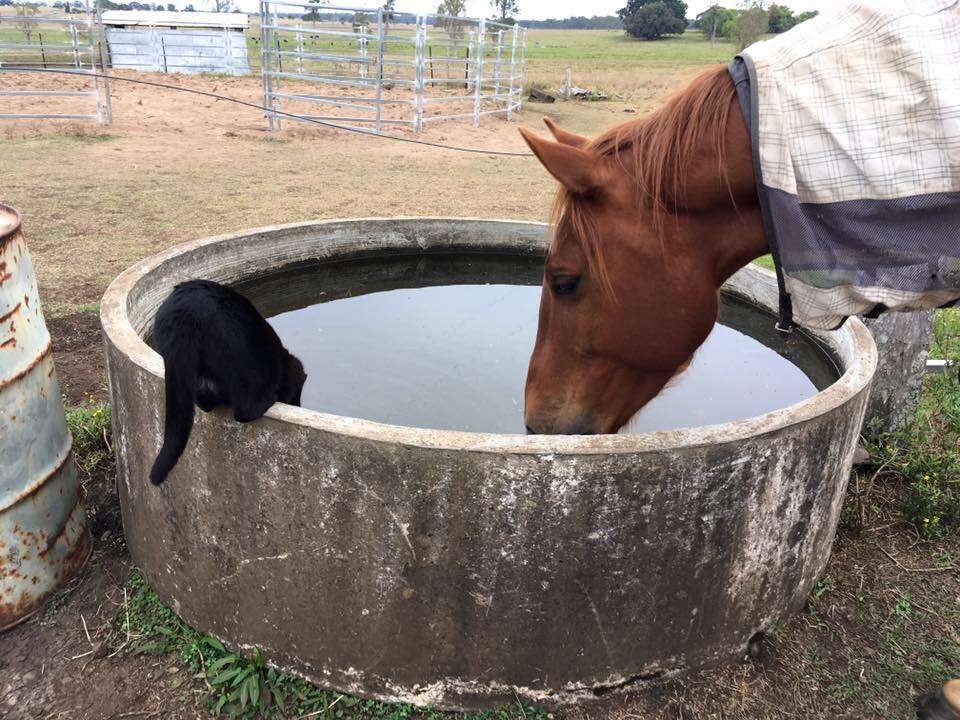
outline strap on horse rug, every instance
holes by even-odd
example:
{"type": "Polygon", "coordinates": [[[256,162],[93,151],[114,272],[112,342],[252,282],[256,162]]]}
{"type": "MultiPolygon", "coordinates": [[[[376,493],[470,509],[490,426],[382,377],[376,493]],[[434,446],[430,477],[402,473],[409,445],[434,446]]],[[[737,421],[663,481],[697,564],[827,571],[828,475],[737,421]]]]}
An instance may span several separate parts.
{"type": "Polygon", "coordinates": [[[815,329],[835,329],[850,315],[926,309],[953,304],[960,298],[960,0],[871,0],[824,13],[775,38],[751,45],[729,65],[750,137],[766,235],[774,257],[781,294],[781,329],[790,330],[793,314],[799,324],[815,329]]]}

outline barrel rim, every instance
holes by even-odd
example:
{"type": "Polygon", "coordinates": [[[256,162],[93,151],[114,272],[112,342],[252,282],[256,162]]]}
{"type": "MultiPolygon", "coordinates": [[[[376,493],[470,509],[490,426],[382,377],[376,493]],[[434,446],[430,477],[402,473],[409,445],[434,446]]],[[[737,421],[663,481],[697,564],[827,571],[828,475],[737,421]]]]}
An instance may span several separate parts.
{"type": "MultiPolygon", "coordinates": [[[[798,403],[757,416],[720,424],[647,433],[581,436],[499,434],[430,429],[380,423],[359,418],[330,414],[278,403],[267,411],[265,418],[323,432],[377,442],[430,449],[490,453],[582,455],[642,453],[685,450],[703,446],[738,442],[778,432],[790,426],[818,419],[869,391],[877,363],[877,349],[868,328],[856,318],[850,318],[839,330],[811,333],[838,354],[846,346],[853,356],[839,379],[827,388],[798,403]]],[[[210,246],[257,236],[266,241],[272,234],[357,224],[381,224],[386,227],[400,223],[432,223],[506,225],[549,228],[545,223],[506,219],[402,216],[334,219],[267,226],[185,242],[138,262],[120,274],[109,286],[101,302],[101,320],[106,341],[141,370],[163,380],[163,359],[149,347],[133,327],[128,314],[128,300],[135,287],[157,269],[177,257],[210,246]]],[[[769,271],[748,264],[746,271],[760,276],[772,275],[769,271]]]]}
{"type": "Polygon", "coordinates": [[[22,218],[18,210],[11,206],[4,203],[0,203],[0,249],[15,235],[21,230],[22,218]],[[9,215],[12,223],[7,226],[4,222],[4,215],[9,215]]]}

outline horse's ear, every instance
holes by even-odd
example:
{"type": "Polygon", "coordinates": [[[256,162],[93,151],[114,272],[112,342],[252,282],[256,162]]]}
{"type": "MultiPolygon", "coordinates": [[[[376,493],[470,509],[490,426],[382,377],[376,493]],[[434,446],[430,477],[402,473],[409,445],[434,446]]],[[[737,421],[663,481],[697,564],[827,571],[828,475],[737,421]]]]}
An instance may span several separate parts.
{"type": "Polygon", "coordinates": [[[547,170],[566,188],[571,192],[579,194],[587,193],[598,186],[599,163],[593,154],[580,148],[545,139],[522,127],[518,130],[530,148],[547,170]]]}
{"type": "Polygon", "coordinates": [[[582,149],[589,144],[590,138],[574,133],[565,130],[561,128],[550,118],[545,116],[543,120],[551,133],[557,141],[563,144],[582,149]]]}

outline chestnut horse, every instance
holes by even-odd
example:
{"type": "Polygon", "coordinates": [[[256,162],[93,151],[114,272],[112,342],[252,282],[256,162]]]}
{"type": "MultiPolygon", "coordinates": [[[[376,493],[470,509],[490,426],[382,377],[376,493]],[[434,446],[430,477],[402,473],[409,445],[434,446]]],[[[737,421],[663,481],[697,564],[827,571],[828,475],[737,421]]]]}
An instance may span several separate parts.
{"type": "Polygon", "coordinates": [[[722,65],[703,74],[654,113],[616,127],[593,140],[561,130],[547,120],[555,142],[521,129],[521,134],[544,166],[560,183],[552,218],[556,232],[545,265],[537,335],[525,388],[525,421],[529,432],[548,434],[592,434],[616,432],[686,366],[717,320],[720,286],[738,269],[768,251],[762,225],[749,138],[729,71],[722,65]]]}

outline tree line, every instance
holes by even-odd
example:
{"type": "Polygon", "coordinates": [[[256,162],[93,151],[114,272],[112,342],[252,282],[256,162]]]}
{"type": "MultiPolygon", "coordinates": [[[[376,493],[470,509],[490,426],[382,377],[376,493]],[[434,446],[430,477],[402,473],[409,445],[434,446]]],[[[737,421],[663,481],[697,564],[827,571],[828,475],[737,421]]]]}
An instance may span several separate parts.
{"type": "Polygon", "coordinates": [[[618,12],[626,32],[633,37],[649,40],[657,39],[666,35],[681,34],[689,27],[700,29],[706,38],[714,41],[717,37],[735,41],[740,49],[754,42],[764,34],[785,32],[797,24],[817,15],[817,11],[796,13],[786,5],[774,3],[766,9],[760,0],[749,0],[737,10],[714,4],[691,21],[686,18],[687,4],[681,0],[628,0],[628,4],[618,12]]]}
{"type": "Polygon", "coordinates": [[[753,13],[753,24],[759,26],[760,34],[767,33],[777,34],[789,30],[796,25],[817,15],[817,11],[796,14],[788,6],[774,3],[767,9],[757,5],[742,10],[734,10],[717,5],[713,5],[695,18],[693,26],[699,29],[710,38],[720,37],[738,39],[738,23],[744,14],[753,13]]]}
{"type": "MultiPolygon", "coordinates": [[[[112,0],[100,0],[100,5],[103,10],[133,10],[156,11],[168,11],[173,12],[178,10],[175,4],[171,3],[164,4],[158,3],[153,3],[129,2],[119,3],[112,0]]],[[[192,4],[188,4],[180,9],[185,12],[195,12],[196,10],[192,4]]],[[[55,2],[54,7],[58,6],[55,2]]]]}
{"type": "Polygon", "coordinates": [[[559,19],[533,20],[520,20],[524,27],[546,29],[623,29],[623,21],[615,15],[595,16],[589,17],[581,16],[559,19]]]}

